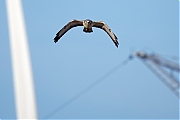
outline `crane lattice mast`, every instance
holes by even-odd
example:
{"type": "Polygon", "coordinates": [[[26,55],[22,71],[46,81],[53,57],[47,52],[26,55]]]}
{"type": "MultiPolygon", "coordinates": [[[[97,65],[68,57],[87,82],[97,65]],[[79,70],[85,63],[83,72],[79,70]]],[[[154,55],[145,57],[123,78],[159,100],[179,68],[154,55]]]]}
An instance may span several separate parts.
{"type": "Polygon", "coordinates": [[[179,80],[171,73],[174,72],[178,72],[178,73],[180,72],[180,68],[179,64],[165,59],[158,55],[154,54],[148,54],[144,52],[140,51],[139,52],[135,52],[132,56],[136,56],[137,57],[152,71],[166,86],[179,98],[179,93],[180,87],[179,80]],[[170,72],[166,71],[169,70],[170,72]]]}

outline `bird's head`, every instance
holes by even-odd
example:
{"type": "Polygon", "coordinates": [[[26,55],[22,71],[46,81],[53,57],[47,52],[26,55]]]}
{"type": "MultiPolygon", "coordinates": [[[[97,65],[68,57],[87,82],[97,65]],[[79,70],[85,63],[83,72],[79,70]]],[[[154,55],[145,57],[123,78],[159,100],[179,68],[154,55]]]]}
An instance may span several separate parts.
{"type": "Polygon", "coordinates": [[[93,21],[89,19],[87,19],[83,21],[85,22],[83,23],[90,25],[94,22],[93,21]]]}

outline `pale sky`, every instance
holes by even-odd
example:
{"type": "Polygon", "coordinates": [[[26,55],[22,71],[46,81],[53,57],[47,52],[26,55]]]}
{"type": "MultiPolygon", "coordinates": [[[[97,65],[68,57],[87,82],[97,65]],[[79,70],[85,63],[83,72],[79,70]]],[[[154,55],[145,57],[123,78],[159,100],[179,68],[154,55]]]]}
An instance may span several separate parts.
{"type": "MultiPolygon", "coordinates": [[[[173,56],[179,56],[179,34],[178,1],[174,0],[113,0],[109,1],[101,0],[90,0],[92,1],[78,0],[74,1],[70,0],[28,0],[23,0],[23,6],[29,44],[35,87],[39,119],[47,115],[77,94],[89,85],[101,77],[128,57],[133,51],[142,50],[151,53],[158,53],[164,57],[170,58],[173,56]],[[63,26],[73,19],[83,20],[88,18],[97,21],[104,21],[112,30],[118,38],[120,45],[117,49],[114,44],[106,33],[100,29],[94,28],[93,33],[87,34],[82,31],[82,27],[73,28],[64,35],[58,43],[52,42],[55,35],[63,26]]],[[[179,116],[179,101],[169,88],[164,85],[139,59],[135,58],[134,59],[111,75],[96,86],[60,111],[49,118],[55,119],[59,118],[64,119],[68,118],[71,119],[123,119],[177,119],[179,116]]],[[[5,0],[1,0],[0,3],[0,34],[0,53],[1,57],[0,62],[1,69],[0,70],[0,93],[1,97],[0,104],[0,119],[16,118],[14,99],[13,84],[8,27],[5,3],[5,0]]]]}

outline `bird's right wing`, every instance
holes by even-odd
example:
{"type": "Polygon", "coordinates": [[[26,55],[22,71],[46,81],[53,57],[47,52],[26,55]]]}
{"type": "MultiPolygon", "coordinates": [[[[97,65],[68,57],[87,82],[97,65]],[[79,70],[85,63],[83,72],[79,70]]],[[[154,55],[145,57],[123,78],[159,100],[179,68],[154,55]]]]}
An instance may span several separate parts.
{"type": "Polygon", "coordinates": [[[66,25],[57,33],[55,38],[54,39],[55,44],[67,31],[74,27],[79,26],[83,26],[83,21],[77,20],[73,20],[66,25]]]}

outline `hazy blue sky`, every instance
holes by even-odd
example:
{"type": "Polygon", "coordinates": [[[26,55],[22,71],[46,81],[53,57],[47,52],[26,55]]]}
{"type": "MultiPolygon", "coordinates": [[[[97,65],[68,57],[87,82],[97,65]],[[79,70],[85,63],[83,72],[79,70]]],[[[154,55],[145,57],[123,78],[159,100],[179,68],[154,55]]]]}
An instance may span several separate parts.
{"type": "MultiPolygon", "coordinates": [[[[75,95],[80,91],[85,88],[127,58],[132,51],[130,50],[144,50],[150,53],[159,53],[166,57],[179,56],[179,15],[178,0],[45,0],[22,0],[29,43],[30,52],[31,56],[38,109],[39,118],[42,118],[75,95]],[[87,34],[82,31],[82,27],[75,28],[66,33],[56,45],[53,41],[54,36],[63,26],[73,19],[86,19],[88,18],[97,21],[105,21],[119,39],[120,44],[119,48],[116,48],[110,38],[104,31],[95,28],[93,33],[87,34]]],[[[126,65],[117,71],[90,91],[50,118],[92,118],[96,119],[100,118],[149,119],[153,119],[178,118],[179,114],[179,100],[139,59],[135,58],[126,65]]],[[[13,87],[8,29],[5,0],[0,0],[0,57],[0,112],[0,118],[16,118],[15,109],[13,87]]]]}

